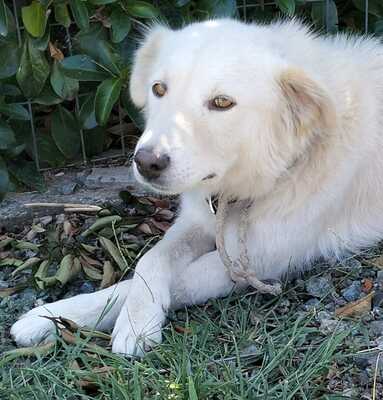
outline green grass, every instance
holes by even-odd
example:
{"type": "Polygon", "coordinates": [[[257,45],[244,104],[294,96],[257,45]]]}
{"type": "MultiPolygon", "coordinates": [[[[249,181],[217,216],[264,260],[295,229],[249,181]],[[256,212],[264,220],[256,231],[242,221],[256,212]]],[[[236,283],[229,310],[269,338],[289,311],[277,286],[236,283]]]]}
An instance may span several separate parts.
{"type": "Polygon", "coordinates": [[[327,396],[327,376],[330,368],[344,360],[345,355],[342,351],[348,331],[341,331],[328,335],[321,334],[315,321],[315,312],[304,312],[299,309],[299,301],[287,311],[283,303],[285,299],[296,295],[295,290],[291,291],[278,299],[250,294],[243,296],[234,295],[222,300],[212,301],[202,307],[194,307],[171,314],[169,322],[164,331],[164,343],[148,354],[141,360],[133,360],[112,354],[91,356],[81,345],[74,346],[59,342],[51,355],[35,360],[15,360],[1,367],[2,380],[0,384],[0,396],[1,400],[14,399],[153,399],[298,399],[343,398],[327,396]],[[85,376],[90,374],[98,389],[81,389],[78,382],[85,376]],[[113,367],[105,376],[92,373],[93,368],[103,366],[113,367]],[[81,366],[80,370],[72,367],[75,360],[81,366]]]}

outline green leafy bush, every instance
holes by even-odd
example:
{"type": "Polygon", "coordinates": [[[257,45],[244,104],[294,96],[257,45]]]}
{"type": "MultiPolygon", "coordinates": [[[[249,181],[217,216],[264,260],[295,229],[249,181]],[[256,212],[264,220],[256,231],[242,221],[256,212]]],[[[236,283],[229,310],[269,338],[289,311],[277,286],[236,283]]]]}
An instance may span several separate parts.
{"type": "MultiPolygon", "coordinates": [[[[365,0],[329,0],[326,13],[325,1],[277,0],[270,6],[262,0],[245,1],[225,0],[172,0],[162,1],[114,0],[31,0],[14,8],[11,0],[0,0],[0,197],[19,186],[40,188],[42,184],[35,167],[58,167],[99,153],[115,142],[106,133],[108,127],[122,120],[130,120],[140,127],[142,123],[137,112],[130,102],[127,87],[132,54],[135,48],[135,39],[140,26],[154,18],[166,21],[170,26],[177,27],[186,22],[218,16],[230,16],[247,20],[268,21],[283,13],[288,16],[297,15],[322,30],[326,24],[329,32],[333,33],[339,30],[365,31],[365,0]],[[36,141],[31,134],[34,126],[36,141]]],[[[368,30],[372,33],[383,34],[383,2],[379,0],[369,0],[368,30]]]]}

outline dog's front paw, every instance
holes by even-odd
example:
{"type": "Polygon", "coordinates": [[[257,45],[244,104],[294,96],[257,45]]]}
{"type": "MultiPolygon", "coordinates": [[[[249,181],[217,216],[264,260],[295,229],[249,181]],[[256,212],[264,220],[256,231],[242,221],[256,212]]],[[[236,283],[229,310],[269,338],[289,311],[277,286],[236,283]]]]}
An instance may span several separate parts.
{"type": "Polygon", "coordinates": [[[12,337],[18,346],[32,346],[49,342],[55,340],[55,326],[53,322],[41,316],[48,315],[46,310],[42,307],[38,307],[23,315],[17,322],[12,325],[10,333],[12,337]]]}
{"type": "Polygon", "coordinates": [[[165,319],[165,314],[162,306],[153,303],[141,311],[132,309],[129,309],[129,305],[126,305],[121,311],[112,334],[112,352],[125,355],[143,356],[145,352],[149,350],[154,346],[161,343],[162,339],[161,328],[165,319]]]}

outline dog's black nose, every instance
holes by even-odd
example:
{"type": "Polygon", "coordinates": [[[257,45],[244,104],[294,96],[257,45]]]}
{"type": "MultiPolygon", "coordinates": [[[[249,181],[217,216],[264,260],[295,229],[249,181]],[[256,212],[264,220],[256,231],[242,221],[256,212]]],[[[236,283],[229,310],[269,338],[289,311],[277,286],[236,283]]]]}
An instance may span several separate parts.
{"type": "Polygon", "coordinates": [[[139,173],[144,177],[148,179],[153,179],[158,178],[165,169],[169,166],[170,162],[170,157],[166,154],[160,154],[155,152],[151,149],[147,149],[143,148],[143,149],[138,150],[134,157],[134,160],[137,166],[139,173]]]}

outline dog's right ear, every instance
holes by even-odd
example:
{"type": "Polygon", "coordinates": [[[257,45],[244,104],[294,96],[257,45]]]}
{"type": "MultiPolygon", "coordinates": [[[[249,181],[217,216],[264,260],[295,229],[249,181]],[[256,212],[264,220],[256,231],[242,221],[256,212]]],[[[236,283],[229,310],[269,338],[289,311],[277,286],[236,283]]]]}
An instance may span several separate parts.
{"type": "Polygon", "coordinates": [[[141,45],[134,56],[133,65],[130,78],[130,95],[133,102],[138,108],[142,108],[145,104],[146,100],[148,79],[152,66],[164,37],[169,31],[169,29],[160,25],[156,25],[148,30],[141,45]]]}

